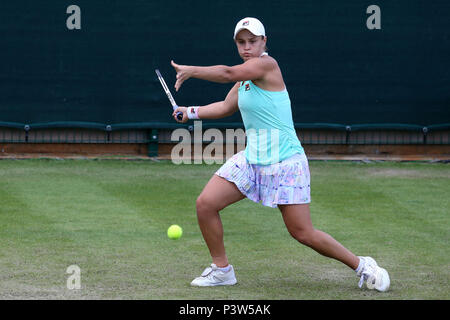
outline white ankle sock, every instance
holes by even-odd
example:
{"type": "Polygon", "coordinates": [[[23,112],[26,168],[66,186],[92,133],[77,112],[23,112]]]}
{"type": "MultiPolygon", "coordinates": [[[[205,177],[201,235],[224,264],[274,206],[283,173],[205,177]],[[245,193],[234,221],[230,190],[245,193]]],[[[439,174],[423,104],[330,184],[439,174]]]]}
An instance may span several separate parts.
{"type": "Polygon", "coordinates": [[[219,268],[217,269],[225,273],[230,271],[231,267],[231,265],[229,264],[225,267],[219,268]]]}
{"type": "Polygon", "coordinates": [[[363,268],[365,263],[365,259],[363,257],[359,257],[360,260],[359,263],[358,267],[355,270],[357,273],[363,268]]]}

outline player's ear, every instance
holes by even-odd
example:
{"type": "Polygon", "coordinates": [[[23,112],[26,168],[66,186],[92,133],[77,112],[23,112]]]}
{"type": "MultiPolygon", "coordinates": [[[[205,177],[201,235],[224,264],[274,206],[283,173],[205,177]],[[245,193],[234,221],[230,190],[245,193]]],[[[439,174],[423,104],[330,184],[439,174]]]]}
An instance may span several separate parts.
{"type": "Polygon", "coordinates": [[[265,43],[265,51],[268,51],[267,42],[267,36],[261,36],[263,40],[265,43]]]}

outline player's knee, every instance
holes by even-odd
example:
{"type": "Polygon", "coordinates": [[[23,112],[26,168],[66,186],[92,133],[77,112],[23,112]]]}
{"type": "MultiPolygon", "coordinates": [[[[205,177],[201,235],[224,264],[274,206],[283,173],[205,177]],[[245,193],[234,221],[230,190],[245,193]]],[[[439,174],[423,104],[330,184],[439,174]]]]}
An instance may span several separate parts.
{"type": "Polygon", "coordinates": [[[197,214],[199,218],[206,217],[211,212],[215,211],[214,203],[206,197],[201,195],[197,198],[196,202],[196,206],[197,214]]]}
{"type": "Polygon", "coordinates": [[[197,214],[199,211],[203,211],[206,205],[204,200],[202,196],[200,195],[196,200],[196,206],[197,214]]]}
{"type": "Polygon", "coordinates": [[[296,240],[302,244],[308,246],[312,246],[314,242],[314,230],[306,230],[297,229],[293,230],[289,230],[290,235],[296,240]]]}

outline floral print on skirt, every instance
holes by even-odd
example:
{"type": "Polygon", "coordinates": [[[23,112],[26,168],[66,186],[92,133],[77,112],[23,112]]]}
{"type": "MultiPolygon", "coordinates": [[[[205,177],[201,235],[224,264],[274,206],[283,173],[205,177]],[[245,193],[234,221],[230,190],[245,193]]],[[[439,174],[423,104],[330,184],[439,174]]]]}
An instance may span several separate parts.
{"type": "Polygon", "coordinates": [[[244,154],[244,150],[229,158],[226,162],[215,174],[235,184],[242,193],[249,199],[257,203],[261,202],[265,206],[274,207],[285,204],[303,204],[311,202],[310,195],[310,175],[308,161],[305,154],[296,154],[284,160],[274,164],[268,165],[263,165],[249,164],[244,154]]]}

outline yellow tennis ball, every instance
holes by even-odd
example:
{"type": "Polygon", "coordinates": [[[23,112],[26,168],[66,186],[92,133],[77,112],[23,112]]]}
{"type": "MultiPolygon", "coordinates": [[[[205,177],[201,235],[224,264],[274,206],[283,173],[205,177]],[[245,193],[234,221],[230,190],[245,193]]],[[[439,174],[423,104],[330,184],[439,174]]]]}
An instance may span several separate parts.
{"type": "Polygon", "coordinates": [[[167,233],[168,237],[171,239],[179,239],[182,235],[182,229],[180,226],[176,225],[172,225],[168,228],[167,233]]]}

